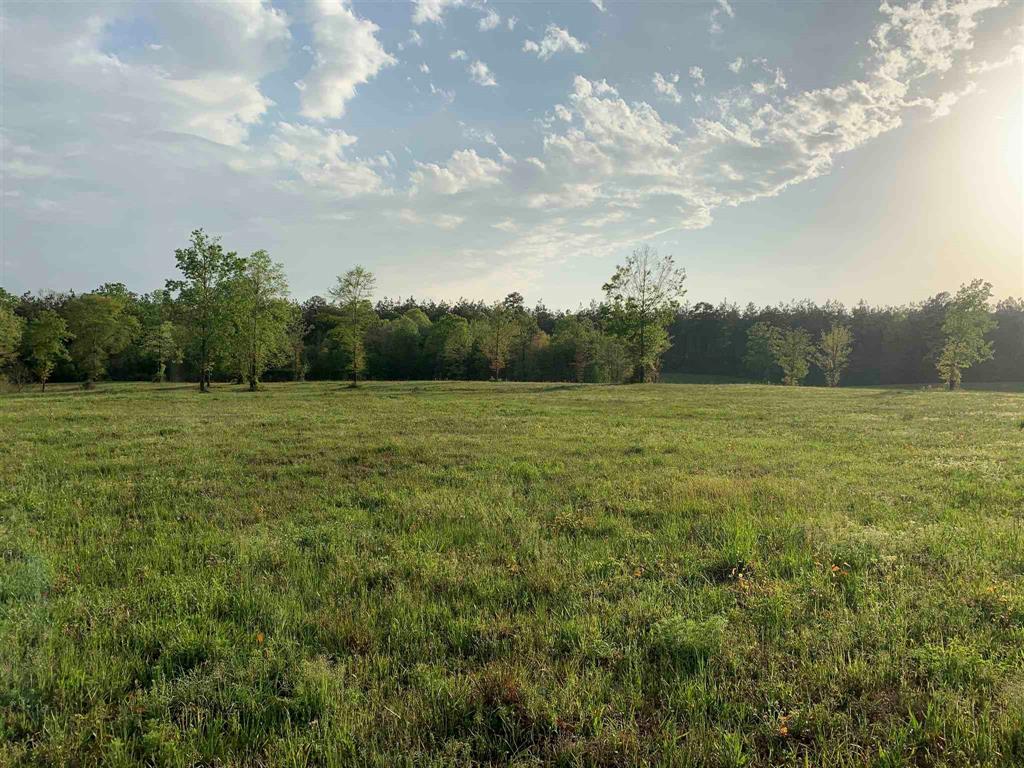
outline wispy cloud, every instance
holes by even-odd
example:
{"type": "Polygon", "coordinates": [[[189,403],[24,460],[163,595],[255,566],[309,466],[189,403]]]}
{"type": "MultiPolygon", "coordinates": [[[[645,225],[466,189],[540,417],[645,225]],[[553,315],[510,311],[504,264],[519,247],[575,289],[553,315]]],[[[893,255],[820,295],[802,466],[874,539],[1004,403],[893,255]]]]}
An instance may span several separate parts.
{"type": "Polygon", "coordinates": [[[472,81],[480,86],[489,87],[497,86],[498,84],[493,74],[486,63],[479,60],[475,60],[466,68],[472,81]]]}
{"type": "Polygon", "coordinates": [[[673,102],[677,104],[681,103],[682,97],[677,88],[677,84],[681,77],[677,74],[673,74],[666,78],[660,73],[655,72],[653,79],[653,84],[657,92],[663,95],[673,102]]]}
{"type": "Polygon", "coordinates": [[[521,49],[525,52],[533,52],[542,60],[549,60],[555,53],[564,52],[581,53],[587,50],[587,44],[572,36],[568,31],[550,23],[546,29],[545,36],[539,41],[525,40],[521,49]]]}

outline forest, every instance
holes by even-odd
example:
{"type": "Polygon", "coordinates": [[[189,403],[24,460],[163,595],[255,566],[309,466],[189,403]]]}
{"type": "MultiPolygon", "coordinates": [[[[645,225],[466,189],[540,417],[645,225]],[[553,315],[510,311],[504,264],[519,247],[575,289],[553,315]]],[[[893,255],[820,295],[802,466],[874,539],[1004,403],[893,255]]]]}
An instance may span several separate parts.
{"type": "Polygon", "coordinates": [[[246,258],[225,250],[218,239],[196,229],[188,245],[174,253],[179,275],[154,292],[137,294],[121,283],[106,283],[89,293],[53,292],[15,296],[0,288],[0,371],[10,387],[81,380],[87,388],[100,379],[193,381],[206,390],[212,381],[242,381],[255,390],[260,381],[349,379],[408,380],[452,379],[623,383],[667,379],[679,373],[739,380],[817,385],[945,384],[954,389],[961,382],[1024,381],[1024,298],[1007,297],[994,304],[990,284],[979,280],[905,306],[875,306],[862,301],[851,309],[835,302],[797,301],[766,306],[686,301],[685,271],[647,247],[637,249],[602,288],[604,299],[569,311],[529,305],[517,291],[494,303],[462,298],[455,302],[375,298],[375,276],[360,266],[347,271],[330,289],[301,303],[290,298],[283,266],[261,250],[246,258]]]}

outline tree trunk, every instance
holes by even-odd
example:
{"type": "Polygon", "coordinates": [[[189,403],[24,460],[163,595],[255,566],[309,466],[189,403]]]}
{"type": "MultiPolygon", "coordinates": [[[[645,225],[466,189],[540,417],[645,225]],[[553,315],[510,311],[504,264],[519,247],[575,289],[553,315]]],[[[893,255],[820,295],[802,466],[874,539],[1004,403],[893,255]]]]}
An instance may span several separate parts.
{"type": "Polygon", "coordinates": [[[645,354],[645,338],[646,324],[641,324],[640,345],[639,377],[640,384],[646,383],[645,354]]]}

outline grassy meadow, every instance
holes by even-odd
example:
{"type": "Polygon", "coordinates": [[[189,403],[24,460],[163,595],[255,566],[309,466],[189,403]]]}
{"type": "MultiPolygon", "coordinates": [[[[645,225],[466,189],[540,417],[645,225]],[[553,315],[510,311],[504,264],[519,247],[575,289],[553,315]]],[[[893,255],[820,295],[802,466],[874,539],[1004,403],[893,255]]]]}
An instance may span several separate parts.
{"type": "Polygon", "coordinates": [[[255,394],[223,384],[203,397],[186,385],[102,385],[92,392],[60,387],[0,397],[0,766],[538,766],[1024,766],[1024,394],[1001,392],[676,385],[623,386],[463,383],[271,384],[255,394]]]}

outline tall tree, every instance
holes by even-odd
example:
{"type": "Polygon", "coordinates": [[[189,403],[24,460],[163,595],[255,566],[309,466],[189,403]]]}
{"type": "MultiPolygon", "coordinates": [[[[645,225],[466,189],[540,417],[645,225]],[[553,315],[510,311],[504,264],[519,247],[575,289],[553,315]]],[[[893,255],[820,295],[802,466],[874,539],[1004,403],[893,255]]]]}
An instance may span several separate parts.
{"type": "Polygon", "coordinates": [[[289,307],[289,317],[285,332],[290,356],[293,377],[293,381],[304,381],[307,368],[305,360],[305,340],[312,327],[306,322],[300,305],[293,303],[289,307]]]}
{"type": "Polygon", "coordinates": [[[816,364],[821,368],[828,386],[835,387],[839,385],[841,376],[848,365],[854,337],[847,326],[834,322],[828,331],[822,331],[814,356],[816,364]]]}
{"type": "Polygon", "coordinates": [[[65,307],[65,314],[69,328],[74,337],[70,347],[71,356],[84,378],[84,386],[89,389],[106,371],[110,356],[120,353],[128,346],[139,331],[139,322],[127,312],[124,299],[117,297],[93,293],[81,295],[69,301],[65,307]]]}
{"type": "Polygon", "coordinates": [[[161,383],[166,381],[166,367],[169,362],[181,363],[182,359],[182,352],[174,324],[169,321],[165,321],[150,330],[145,339],[144,350],[157,362],[157,369],[154,376],[154,380],[161,383]]]}
{"type": "Polygon", "coordinates": [[[371,300],[376,281],[373,274],[361,266],[357,266],[337,278],[337,284],[329,291],[336,304],[342,311],[339,317],[339,323],[331,333],[341,344],[347,355],[347,371],[351,378],[351,386],[358,386],[359,377],[366,368],[365,332],[377,319],[371,300]]]}
{"type": "Polygon", "coordinates": [[[17,298],[0,288],[0,371],[10,363],[16,360],[24,329],[24,322],[23,318],[14,313],[17,302],[17,298]]]}
{"type": "Polygon", "coordinates": [[[234,330],[232,345],[233,355],[242,378],[248,383],[250,391],[258,389],[260,377],[270,366],[285,360],[288,355],[287,327],[291,316],[290,306],[287,301],[288,287],[283,265],[273,262],[266,251],[258,250],[244,260],[238,277],[233,281],[231,294],[234,330]]]}
{"type": "Polygon", "coordinates": [[[494,379],[498,380],[507,366],[512,347],[512,343],[516,325],[515,315],[505,302],[496,302],[485,316],[475,324],[480,347],[487,360],[489,368],[494,379]]]}
{"type": "Polygon", "coordinates": [[[776,362],[783,371],[783,384],[797,386],[805,379],[809,371],[809,362],[814,349],[811,338],[807,331],[801,328],[780,330],[772,339],[772,348],[776,362]]]}
{"type": "Polygon", "coordinates": [[[225,252],[218,238],[207,236],[201,228],[192,232],[189,247],[175,250],[176,265],[182,276],[181,280],[167,280],[167,290],[177,292],[176,303],[199,367],[199,387],[201,392],[209,391],[213,368],[218,357],[224,353],[231,330],[231,285],[241,272],[242,263],[234,252],[225,252]]]}
{"type": "Polygon", "coordinates": [[[469,323],[464,317],[447,312],[433,323],[424,344],[425,353],[432,361],[431,375],[435,378],[464,378],[466,374],[466,363],[472,347],[473,341],[469,323]]]}
{"type": "Polygon", "coordinates": [[[613,276],[603,287],[610,303],[612,330],[624,339],[631,354],[635,380],[644,382],[658,369],[661,355],[668,348],[670,341],[666,329],[684,294],[685,271],[676,267],[672,256],[659,257],[656,250],[645,245],[633,251],[624,265],[618,266],[613,276]]]}
{"type": "Polygon", "coordinates": [[[759,380],[766,382],[770,380],[772,368],[776,363],[775,346],[781,331],[770,323],[763,321],[755,322],[748,330],[747,335],[746,351],[743,360],[748,370],[756,375],[759,380]]]}
{"type": "Polygon", "coordinates": [[[65,319],[52,310],[44,310],[29,322],[25,334],[24,344],[33,372],[41,383],[43,392],[58,360],[69,357],[65,343],[72,338],[65,319]]]}
{"type": "Polygon", "coordinates": [[[551,343],[556,353],[571,372],[576,382],[586,381],[587,372],[597,357],[600,341],[600,335],[589,318],[567,315],[556,321],[551,343]]]}
{"type": "Polygon", "coordinates": [[[985,339],[985,335],[996,328],[996,321],[990,313],[989,304],[992,288],[991,284],[976,278],[971,283],[962,285],[947,308],[945,320],[942,326],[945,342],[936,362],[936,368],[948,389],[959,389],[963,370],[993,357],[993,343],[985,339]]]}

